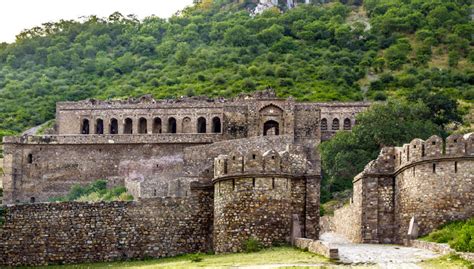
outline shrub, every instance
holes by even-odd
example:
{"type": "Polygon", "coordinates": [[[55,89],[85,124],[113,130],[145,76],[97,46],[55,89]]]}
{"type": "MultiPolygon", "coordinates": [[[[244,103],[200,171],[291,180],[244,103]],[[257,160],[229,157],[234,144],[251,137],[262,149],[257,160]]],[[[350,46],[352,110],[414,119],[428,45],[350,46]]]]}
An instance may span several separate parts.
{"type": "Polygon", "coordinates": [[[458,221],[452,222],[420,239],[424,240],[439,243],[449,243],[450,247],[458,251],[467,252],[474,252],[474,217],[470,219],[465,221],[458,221]]]}
{"type": "Polygon", "coordinates": [[[107,180],[98,180],[94,182],[86,186],[74,185],[69,193],[64,197],[59,197],[51,199],[51,201],[57,201],[61,202],[66,201],[92,202],[107,201],[128,201],[133,200],[133,196],[129,195],[125,187],[120,186],[107,190],[107,180]]]}
{"type": "Polygon", "coordinates": [[[244,248],[245,252],[249,253],[256,252],[260,251],[262,248],[263,247],[261,243],[255,238],[252,237],[247,240],[246,240],[244,244],[244,248]]]}
{"type": "Polygon", "coordinates": [[[203,256],[201,253],[196,253],[194,254],[190,254],[189,257],[190,261],[193,262],[201,262],[203,259],[202,255],[203,256]]]}

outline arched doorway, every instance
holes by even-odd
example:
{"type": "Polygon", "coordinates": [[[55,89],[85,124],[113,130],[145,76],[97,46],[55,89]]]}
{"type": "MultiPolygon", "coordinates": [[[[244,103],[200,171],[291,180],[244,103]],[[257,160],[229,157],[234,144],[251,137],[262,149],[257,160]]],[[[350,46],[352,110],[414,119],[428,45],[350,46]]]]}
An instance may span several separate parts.
{"type": "Polygon", "coordinates": [[[206,119],[202,117],[200,117],[199,119],[198,117],[197,124],[197,133],[206,133],[206,119]]]}
{"type": "Polygon", "coordinates": [[[147,132],[147,120],[144,118],[140,118],[139,120],[139,124],[138,133],[142,134],[146,134],[147,132]]]}
{"type": "Polygon", "coordinates": [[[167,128],[168,133],[175,133],[177,132],[176,119],[172,117],[168,119],[168,130],[167,128]]]}
{"type": "Polygon", "coordinates": [[[162,122],[160,118],[158,117],[154,119],[153,126],[153,133],[162,133],[162,122]]]}
{"type": "Polygon", "coordinates": [[[219,117],[214,117],[212,120],[212,132],[215,133],[221,133],[221,129],[222,129],[221,125],[221,121],[219,117]]]}
{"type": "Polygon", "coordinates": [[[110,134],[118,134],[118,123],[117,119],[113,118],[112,118],[110,122],[110,134]]]}
{"type": "Polygon", "coordinates": [[[263,135],[265,136],[270,135],[279,135],[279,124],[277,121],[271,120],[269,120],[265,122],[264,125],[263,135]]]}
{"type": "Polygon", "coordinates": [[[103,134],[104,132],[104,124],[102,119],[97,119],[96,122],[96,134],[103,134]]]}
{"type": "Polygon", "coordinates": [[[89,120],[87,119],[83,119],[81,127],[81,134],[88,134],[90,133],[89,124],[89,120]]]}
{"type": "Polygon", "coordinates": [[[133,123],[132,119],[128,118],[126,118],[124,122],[124,129],[123,133],[126,134],[132,134],[133,132],[133,123]]]}

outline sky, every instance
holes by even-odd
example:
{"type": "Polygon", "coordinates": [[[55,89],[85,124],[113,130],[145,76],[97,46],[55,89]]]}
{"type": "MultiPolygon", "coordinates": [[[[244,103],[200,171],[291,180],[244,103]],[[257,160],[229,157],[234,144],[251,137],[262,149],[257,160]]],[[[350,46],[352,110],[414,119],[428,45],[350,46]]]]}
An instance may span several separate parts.
{"type": "Polygon", "coordinates": [[[0,7],[0,42],[6,42],[10,43],[15,41],[15,36],[25,29],[29,29],[47,22],[59,21],[61,19],[69,20],[72,19],[77,19],[82,16],[95,15],[102,17],[106,17],[116,11],[118,11],[124,15],[135,14],[141,19],[147,16],[154,15],[164,18],[169,17],[181,9],[192,4],[193,0],[91,0],[1,0],[0,7]]]}

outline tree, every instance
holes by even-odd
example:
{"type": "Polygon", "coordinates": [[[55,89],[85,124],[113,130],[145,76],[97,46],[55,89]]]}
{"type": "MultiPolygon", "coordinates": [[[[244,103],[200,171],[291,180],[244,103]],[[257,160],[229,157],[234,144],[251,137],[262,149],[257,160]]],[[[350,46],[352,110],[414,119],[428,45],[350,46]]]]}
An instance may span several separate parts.
{"type": "Polygon", "coordinates": [[[246,28],[244,26],[240,25],[236,25],[225,32],[224,37],[224,41],[228,44],[230,44],[236,46],[244,46],[248,44],[250,40],[249,36],[250,34],[246,28]]]}
{"type": "Polygon", "coordinates": [[[338,132],[331,140],[321,143],[320,148],[325,185],[322,187],[326,191],[335,192],[350,188],[353,177],[363,170],[364,166],[371,160],[377,157],[381,148],[387,146],[399,146],[410,141],[415,138],[425,139],[434,134],[441,134],[441,128],[430,120],[430,111],[428,107],[420,102],[412,102],[391,100],[386,103],[377,103],[373,105],[366,112],[360,113],[357,117],[358,124],[353,128],[352,132],[338,132]]]}

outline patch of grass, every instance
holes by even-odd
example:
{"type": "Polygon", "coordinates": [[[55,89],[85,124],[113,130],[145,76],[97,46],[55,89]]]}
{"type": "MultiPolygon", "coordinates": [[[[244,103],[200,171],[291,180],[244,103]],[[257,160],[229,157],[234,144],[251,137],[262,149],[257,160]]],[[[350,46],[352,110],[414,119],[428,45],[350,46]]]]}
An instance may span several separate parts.
{"type": "Polygon", "coordinates": [[[306,264],[310,265],[317,264],[323,266],[327,266],[333,264],[327,259],[312,253],[306,252],[290,247],[275,247],[273,248],[264,249],[257,253],[246,253],[224,254],[217,255],[209,254],[198,254],[198,257],[203,258],[199,262],[191,261],[197,254],[188,254],[170,258],[165,258],[153,260],[139,261],[115,262],[59,266],[35,267],[36,268],[46,268],[50,269],[59,268],[63,269],[102,268],[145,268],[143,269],[167,268],[227,268],[235,266],[273,264],[306,264]]]}
{"type": "Polygon", "coordinates": [[[244,249],[246,253],[258,252],[259,251],[262,249],[262,245],[257,239],[253,238],[250,238],[244,242],[244,249]]]}
{"type": "Polygon", "coordinates": [[[464,221],[458,221],[452,222],[431,233],[424,237],[420,238],[422,240],[439,243],[448,243],[450,247],[458,251],[465,252],[474,252],[474,217],[464,221]]]}
{"type": "Polygon", "coordinates": [[[423,268],[442,269],[454,269],[454,268],[458,269],[463,268],[470,269],[474,269],[474,265],[470,262],[463,259],[456,255],[447,255],[439,258],[427,260],[417,264],[423,268]]]}

